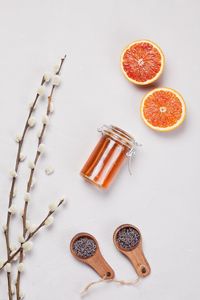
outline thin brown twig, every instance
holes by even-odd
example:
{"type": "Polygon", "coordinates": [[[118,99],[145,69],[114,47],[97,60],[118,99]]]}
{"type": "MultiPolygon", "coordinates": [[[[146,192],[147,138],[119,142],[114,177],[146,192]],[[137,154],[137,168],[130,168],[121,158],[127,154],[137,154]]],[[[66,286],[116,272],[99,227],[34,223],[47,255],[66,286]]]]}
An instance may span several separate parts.
{"type": "MultiPolygon", "coordinates": [[[[39,96],[39,94],[37,93],[34,101],[31,107],[27,118],[25,124],[21,139],[18,144],[18,148],[16,157],[15,166],[15,172],[17,173],[20,163],[20,157],[25,138],[26,134],[28,130],[29,126],[28,122],[30,117],[31,117],[34,110],[36,106],[39,96]]],[[[7,254],[7,258],[9,259],[11,251],[10,242],[10,228],[11,218],[11,214],[8,210],[7,215],[6,228],[4,233],[5,235],[6,246],[7,254]]],[[[12,178],[11,186],[9,194],[8,209],[12,205],[15,186],[16,184],[16,176],[12,178]]],[[[12,300],[11,280],[11,273],[7,273],[7,277],[8,289],[9,300],[12,300]]],[[[42,78],[41,84],[42,86],[45,82],[44,75],[42,78]]]]}
{"type": "MultiPolygon", "coordinates": [[[[27,185],[26,192],[30,193],[32,183],[37,163],[40,157],[41,153],[41,152],[37,149],[34,161],[34,167],[35,168],[31,169],[27,185]]],[[[26,226],[27,220],[28,204],[29,204],[26,200],[24,204],[22,219],[23,227],[23,237],[26,238],[27,230],[26,226]]],[[[46,114],[49,117],[51,111],[50,108],[51,106],[53,93],[56,86],[57,85],[52,85],[51,91],[49,96],[48,97],[48,101],[47,105],[46,114]]],[[[20,288],[21,272],[18,271],[17,275],[16,284],[16,296],[17,300],[20,300],[20,288]]],[[[43,141],[44,135],[47,127],[46,123],[42,125],[42,129],[40,135],[38,139],[38,147],[43,141]]],[[[56,75],[59,75],[63,64],[66,57],[66,54],[61,60],[60,64],[59,69],[56,73],[56,75]]],[[[24,259],[24,254],[23,247],[20,252],[19,263],[22,263],[24,259]]]]}
{"type": "MultiPolygon", "coordinates": [[[[57,211],[49,211],[45,218],[43,220],[36,228],[33,232],[29,234],[25,240],[17,250],[10,255],[9,260],[8,258],[0,268],[0,271],[2,271],[5,266],[9,263],[13,261],[13,260],[20,252],[23,248],[23,244],[32,239],[38,232],[44,225],[45,227],[45,223],[49,217],[55,213],[57,211]]],[[[58,208],[63,204],[64,200],[65,199],[61,199],[58,204],[57,207],[58,208]]]]}

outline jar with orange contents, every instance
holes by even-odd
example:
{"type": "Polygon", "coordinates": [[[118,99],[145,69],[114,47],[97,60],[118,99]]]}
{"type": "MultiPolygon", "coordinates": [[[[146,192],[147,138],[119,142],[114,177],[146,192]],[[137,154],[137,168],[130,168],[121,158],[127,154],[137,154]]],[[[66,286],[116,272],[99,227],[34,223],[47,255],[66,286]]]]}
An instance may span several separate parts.
{"type": "Polygon", "coordinates": [[[135,141],[133,137],[123,130],[117,127],[112,125],[108,126],[104,125],[99,130],[102,134],[102,136],[91,154],[82,169],[80,173],[83,178],[97,187],[106,189],[110,186],[119,171],[126,160],[128,159],[129,169],[131,173],[131,161],[135,154],[135,146],[139,145],[135,141]]]}

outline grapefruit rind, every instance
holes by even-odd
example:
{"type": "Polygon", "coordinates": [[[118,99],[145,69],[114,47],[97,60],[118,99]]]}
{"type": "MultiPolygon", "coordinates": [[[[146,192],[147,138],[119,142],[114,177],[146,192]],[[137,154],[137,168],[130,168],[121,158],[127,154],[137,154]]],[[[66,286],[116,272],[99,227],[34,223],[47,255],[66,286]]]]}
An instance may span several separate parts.
{"type": "Polygon", "coordinates": [[[158,79],[161,75],[162,74],[165,63],[165,57],[162,50],[161,49],[158,45],[153,42],[149,40],[137,40],[127,46],[124,50],[121,55],[121,59],[120,62],[122,71],[126,78],[131,82],[137,85],[147,85],[152,83],[158,79]],[[148,80],[143,82],[135,80],[129,77],[125,71],[123,65],[123,58],[125,53],[129,48],[135,44],[139,44],[137,43],[148,43],[152,45],[153,47],[157,49],[161,56],[161,67],[159,71],[156,75],[156,76],[151,79],[148,80]]]}
{"type": "Polygon", "coordinates": [[[168,132],[173,130],[177,128],[182,124],[185,119],[186,115],[186,107],[185,102],[181,94],[173,89],[169,88],[156,88],[146,94],[143,98],[141,103],[140,110],[141,116],[145,124],[152,129],[157,131],[164,132],[168,132]],[[182,113],[181,117],[173,126],[165,127],[158,127],[154,126],[149,122],[147,120],[144,115],[144,111],[143,111],[145,100],[156,91],[168,91],[174,93],[176,96],[180,101],[182,105],[182,113]]]}

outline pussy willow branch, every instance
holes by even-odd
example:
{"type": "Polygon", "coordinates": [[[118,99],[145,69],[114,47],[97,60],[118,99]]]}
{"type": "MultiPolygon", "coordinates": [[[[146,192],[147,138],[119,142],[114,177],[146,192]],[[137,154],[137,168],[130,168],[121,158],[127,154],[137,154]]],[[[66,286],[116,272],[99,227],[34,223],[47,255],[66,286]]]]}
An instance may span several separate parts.
{"type": "MultiPolygon", "coordinates": [[[[37,147],[37,149],[34,161],[34,165],[35,167],[31,169],[27,185],[26,192],[30,193],[33,177],[36,169],[37,163],[40,157],[41,153],[37,147]]],[[[28,206],[29,202],[25,201],[24,205],[22,218],[23,224],[23,237],[26,238],[27,231],[26,226],[27,218],[28,206]]],[[[54,90],[56,86],[57,85],[52,85],[51,91],[49,96],[48,97],[48,102],[46,111],[46,115],[49,116],[50,114],[50,108],[52,100],[54,90]]],[[[16,294],[17,300],[20,300],[20,286],[21,272],[18,271],[17,275],[16,286],[16,294]]],[[[42,129],[40,135],[38,139],[38,147],[43,141],[44,136],[47,126],[47,124],[43,124],[42,129]]],[[[62,66],[66,57],[66,55],[61,59],[59,68],[56,74],[57,75],[59,75],[61,71],[62,66]]],[[[22,263],[24,259],[24,254],[23,247],[20,251],[19,263],[22,263]]]]}
{"type": "MultiPolygon", "coordinates": [[[[12,261],[20,252],[23,248],[23,244],[26,242],[32,239],[38,232],[44,225],[45,227],[45,223],[48,218],[56,212],[57,211],[49,211],[45,218],[43,220],[36,228],[33,232],[28,235],[24,242],[24,243],[22,243],[20,247],[11,255],[10,255],[9,259],[6,260],[2,266],[1,265],[0,271],[2,271],[5,266],[9,263],[12,262],[12,261]]],[[[63,204],[64,200],[65,199],[61,199],[58,204],[57,207],[58,208],[63,204]]]]}
{"type": "MultiPolygon", "coordinates": [[[[23,219],[23,236],[25,237],[27,232],[26,227],[27,216],[28,204],[30,202],[25,202],[24,206],[23,219]]],[[[52,100],[53,93],[56,86],[57,85],[52,85],[51,91],[49,96],[48,97],[48,103],[46,113],[48,117],[50,114],[50,108],[52,100]]],[[[30,192],[33,178],[34,173],[36,168],[32,168],[34,169],[31,169],[26,191],[28,193],[30,192]]],[[[38,146],[42,143],[44,136],[45,131],[48,125],[44,124],[43,125],[40,135],[38,139],[38,146]]],[[[36,166],[39,158],[41,154],[37,149],[34,161],[34,165],[36,166]]],[[[59,69],[56,74],[57,75],[59,75],[63,64],[66,57],[66,54],[61,60],[59,69]]]]}
{"type": "MultiPolygon", "coordinates": [[[[28,122],[29,118],[31,117],[37,103],[39,96],[39,94],[37,93],[34,101],[31,107],[27,118],[25,124],[21,139],[18,144],[18,148],[16,157],[15,166],[15,172],[17,172],[20,164],[20,158],[21,152],[24,142],[26,133],[27,133],[29,127],[28,122]]],[[[8,210],[7,215],[6,228],[4,233],[5,237],[7,254],[7,258],[9,259],[11,251],[10,242],[10,228],[11,218],[11,214],[8,210]]],[[[16,176],[12,178],[11,186],[9,194],[8,209],[12,205],[14,192],[15,187],[16,183],[16,176]]],[[[12,300],[11,281],[11,273],[7,273],[8,289],[9,300],[12,300]]],[[[44,75],[42,78],[41,84],[42,86],[45,82],[44,75]]]]}

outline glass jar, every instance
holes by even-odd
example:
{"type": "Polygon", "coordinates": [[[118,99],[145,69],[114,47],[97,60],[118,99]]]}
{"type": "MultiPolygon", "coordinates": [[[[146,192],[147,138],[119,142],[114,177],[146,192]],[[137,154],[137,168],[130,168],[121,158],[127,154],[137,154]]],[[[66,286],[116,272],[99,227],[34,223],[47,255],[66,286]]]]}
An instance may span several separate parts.
{"type": "Polygon", "coordinates": [[[108,126],[104,125],[99,130],[102,134],[102,136],[80,172],[81,176],[88,181],[93,184],[100,188],[108,188],[113,181],[122,166],[125,161],[129,158],[129,162],[135,154],[135,146],[137,145],[133,137],[123,130],[117,127],[112,125],[108,126]]]}

